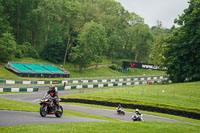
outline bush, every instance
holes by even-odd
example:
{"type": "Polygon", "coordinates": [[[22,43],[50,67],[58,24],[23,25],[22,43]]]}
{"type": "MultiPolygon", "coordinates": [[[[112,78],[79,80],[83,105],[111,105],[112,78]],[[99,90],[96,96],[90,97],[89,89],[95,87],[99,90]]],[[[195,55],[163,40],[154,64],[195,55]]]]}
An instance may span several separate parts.
{"type": "Polygon", "coordinates": [[[113,65],[109,66],[110,69],[115,70],[116,70],[117,66],[116,64],[111,64],[113,65]]]}
{"type": "Polygon", "coordinates": [[[121,66],[115,65],[117,64],[111,64],[113,65],[109,66],[109,68],[116,71],[121,72],[122,70],[121,66]]]}
{"type": "Polygon", "coordinates": [[[116,70],[119,72],[123,71],[122,70],[122,67],[118,66],[117,66],[116,70]]]}
{"type": "Polygon", "coordinates": [[[23,49],[25,53],[27,49],[28,51],[27,56],[25,57],[39,58],[39,55],[37,50],[31,46],[31,44],[27,42],[26,41],[23,45],[26,47],[23,49]]]}
{"type": "Polygon", "coordinates": [[[39,58],[39,55],[37,51],[35,51],[37,50],[33,48],[30,43],[26,42],[21,45],[17,45],[17,49],[15,55],[15,57],[20,58],[26,57],[39,58]]]}
{"type": "Polygon", "coordinates": [[[9,33],[4,33],[0,39],[0,62],[6,62],[13,59],[15,56],[16,49],[16,45],[15,38],[9,33]]]}

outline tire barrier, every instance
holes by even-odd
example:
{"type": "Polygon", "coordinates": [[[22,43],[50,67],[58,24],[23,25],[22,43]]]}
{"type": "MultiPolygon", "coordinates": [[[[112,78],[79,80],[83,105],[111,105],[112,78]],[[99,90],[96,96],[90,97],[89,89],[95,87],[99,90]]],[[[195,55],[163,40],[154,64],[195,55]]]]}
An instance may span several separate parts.
{"type": "Polygon", "coordinates": [[[137,108],[141,110],[153,112],[163,113],[173,115],[181,116],[194,119],[200,120],[200,113],[191,112],[187,111],[172,109],[165,108],[159,107],[150,106],[146,105],[130,104],[116,103],[104,101],[89,100],[83,99],[71,99],[71,98],[69,99],[61,98],[61,102],[70,102],[81,103],[90,104],[101,105],[105,106],[116,107],[120,104],[122,105],[122,107],[131,109],[135,109],[137,108]]]}
{"type": "Polygon", "coordinates": [[[13,88],[0,88],[0,92],[37,92],[38,90],[38,88],[19,88],[15,87],[13,88]]]}
{"type": "Polygon", "coordinates": [[[35,84],[39,85],[46,84],[59,84],[76,83],[101,83],[118,82],[122,82],[133,81],[137,81],[154,80],[168,80],[168,77],[166,76],[161,75],[159,76],[153,76],[137,77],[138,76],[134,77],[123,78],[115,79],[114,78],[108,79],[103,79],[97,80],[99,79],[93,80],[73,80],[71,79],[59,81],[58,80],[52,81],[40,81],[32,80],[34,81],[26,80],[10,80],[0,79],[0,84],[28,84],[26,85],[31,84],[35,84]]]}

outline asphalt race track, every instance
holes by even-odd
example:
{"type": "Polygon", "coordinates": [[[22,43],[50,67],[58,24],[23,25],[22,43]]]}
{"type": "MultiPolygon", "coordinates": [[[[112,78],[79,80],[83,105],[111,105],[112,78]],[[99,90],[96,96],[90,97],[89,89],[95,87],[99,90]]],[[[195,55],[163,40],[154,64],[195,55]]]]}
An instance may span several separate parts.
{"type": "Polygon", "coordinates": [[[1,118],[0,122],[0,126],[8,126],[19,125],[36,124],[40,124],[57,123],[61,123],[78,122],[98,122],[103,121],[105,120],[100,120],[89,118],[78,117],[70,116],[64,116],[64,115],[60,118],[55,117],[55,115],[47,115],[45,118],[41,117],[39,113],[35,112],[27,112],[13,111],[9,111],[1,110],[0,113],[0,118],[1,118]]]}
{"type": "Polygon", "coordinates": [[[57,123],[61,123],[78,122],[99,122],[104,120],[101,120],[89,118],[78,117],[70,116],[64,116],[64,115],[60,118],[55,117],[55,115],[47,115],[45,118],[41,117],[39,113],[37,112],[27,112],[13,111],[9,111],[1,110],[0,113],[0,118],[1,118],[0,122],[0,126],[9,126],[20,125],[37,124],[42,124],[57,123]]]}
{"type": "MultiPolygon", "coordinates": [[[[65,107],[63,108],[71,111],[73,111],[80,112],[89,114],[102,116],[105,117],[109,117],[115,119],[117,119],[125,121],[132,121],[131,116],[132,118],[133,112],[127,112],[125,111],[126,114],[124,115],[118,115],[116,110],[100,109],[88,107],[84,107],[72,105],[61,105],[65,107]]],[[[171,119],[159,117],[145,114],[143,114],[143,117],[144,121],[162,121],[172,123],[177,123],[190,124],[190,123],[179,121],[171,119]]]]}
{"type": "MultiPolygon", "coordinates": [[[[49,123],[56,123],[77,122],[84,122],[101,121],[101,120],[86,118],[80,117],[64,116],[64,114],[61,118],[57,118],[53,115],[47,115],[47,117],[43,118],[39,115],[39,109],[38,112],[30,112],[10,111],[0,111],[0,126],[24,125],[27,124],[37,124],[44,123],[42,124],[49,123]]],[[[134,114],[131,112],[126,112],[125,116],[117,114],[116,110],[100,109],[88,107],[86,107],[71,105],[62,104],[64,110],[68,110],[78,112],[90,114],[100,116],[102,116],[125,121],[131,121],[131,116],[134,114]]],[[[7,94],[0,94],[0,98],[8,99],[13,100],[25,102],[29,103],[38,104],[36,101],[40,99],[48,89],[48,87],[39,87],[39,91],[38,92],[30,93],[7,94]]],[[[174,120],[166,118],[159,117],[143,114],[143,117],[144,121],[161,121],[173,123],[177,123],[190,124],[190,123],[174,120]]],[[[78,93],[81,91],[59,91],[58,94],[59,96],[66,95],[74,93],[78,93]]],[[[88,90],[91,91],[95,91],[93,90],[88,90]]]]}

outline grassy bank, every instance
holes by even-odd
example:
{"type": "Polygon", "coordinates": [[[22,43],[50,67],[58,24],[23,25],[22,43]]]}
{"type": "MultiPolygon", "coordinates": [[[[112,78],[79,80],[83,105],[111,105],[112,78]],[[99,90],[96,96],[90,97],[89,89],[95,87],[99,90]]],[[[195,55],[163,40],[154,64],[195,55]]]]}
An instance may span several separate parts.
{"type": "Polygon", "coordinates": [[[21,101],[16,101],[5,99],[0,98],[0,110],[8,110],[21,111],[36,112],[40,111],[39,110],[39,105],[29,103],[19,102],[21,101]]]}
{"type": "Polygon", "coordinates": [[[80,77],[99,77],[116,76],[128,76],[145,75],[163,75],[166,73],[162,71],[158,71],[147,69],[132,69],[134,68],[129,69],[129,72],[125,73],[115,71],[107,67],[101,67],[103,68],[91,69],[87,69],[80,72],[78,71],[70,71],[71,77],[71,78],[80,77]]]}
{"type": "Polygon", "coordinates": [[[106,101],[119,103],[139,104],[144,105],[157,106],[166,108],[177,109],[188,111],[196,112],[200,113],[200,103],[199,105],[200,97],[200,82],[194,82],[190,83],[169,84],[165,85],[143,85],[130,87],[126,87],[118,89],[103,90],[95,92],[91,92],[78,94],[73,94],[65,96],[62,97],[65,98],[73,98],[88,99],[93,100],[106,101]]]}
{"type": "MultiPolygon", "coordinates": [[[[0,110],[5,110],[20,111],[34,112],[38,112],[39,113],[40,106],[35,104],[27,103],[22,102],[18,101],[11,100],[5,99],[0,98],[0,110]]],[[[97,116],[83,113],[75,112],[66,110],[65,109],[63,113],[64,115],[73,116],[82,117],[91,118],[104,120],[115,121],[115,122],[119,120],[117,120],[105,117],[97,116]]]]}
{"type": "MultiPolygon", "coordinates": [[[[163,75],[166,73],[162,71],[149,70],[145,69],[130,69],[130,72],[126,73],[118,72],[111,69],[107,67],[101,67],[101,68],[94,69],[96,68],[81,70],[83,71],[75,71],[69,70],[70,74],[70,78],[74,78],[89,77],[99,77],[122,76],[129,76],[144,75],[163,75]]],[[[38,80],[64,80],[64,78],[35,78],[21,77],[9,71],[3,67],[0,67],[0,79],[21,79],[38,80]]]]}
{"type": "Polygon", "coordinates": [[[32,125],[18,126],[4,127],[0,127],[0,132],[4,133],[10,133],[8,132],[16,133],[20,132],[21,133],[29,132],[30,133],[36,133],[34,132],[43,133],[47,132],[54,133],[54,132],[61,133],[95,133],[132,133],[130,132],[139,133],[186,133],[190,132],[194,133],[198,133],[200,128],[199,126],[193,125],[177,124],[173,123],[155,122],[104,122],[91,122],[89,123],[72,123],[52,124],[44,124],[32,125]]]}

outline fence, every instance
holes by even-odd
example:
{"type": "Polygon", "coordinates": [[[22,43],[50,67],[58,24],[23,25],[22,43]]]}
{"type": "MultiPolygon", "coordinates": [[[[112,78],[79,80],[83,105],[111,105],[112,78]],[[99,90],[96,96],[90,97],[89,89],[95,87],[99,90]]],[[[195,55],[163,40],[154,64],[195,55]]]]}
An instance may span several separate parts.
{"type": "Polygon", "coordinates": [[[76,78],[64,80],[45,81],[31,80],[10,80],[0,79],[0,84],[4,85],[21,84],[27,85],[32,84],[42,85],[47,84],[68,84],[73,83],[71,84],[82,83],[101,83],[118,82],[135,81],[153,80],[168,80],[168,77],[166,76],[160,75],[162,76],[127,76],[111,77],[94,77],[97,79],[92,78],[88,78],[82,79],[76,78]]]}
{"type": "Polygon", "coordinates": [[[15,87],[13,88],[0,88],[0,92],[37,92],[38,90],[38,88],[19,88],[15,87]]]}

